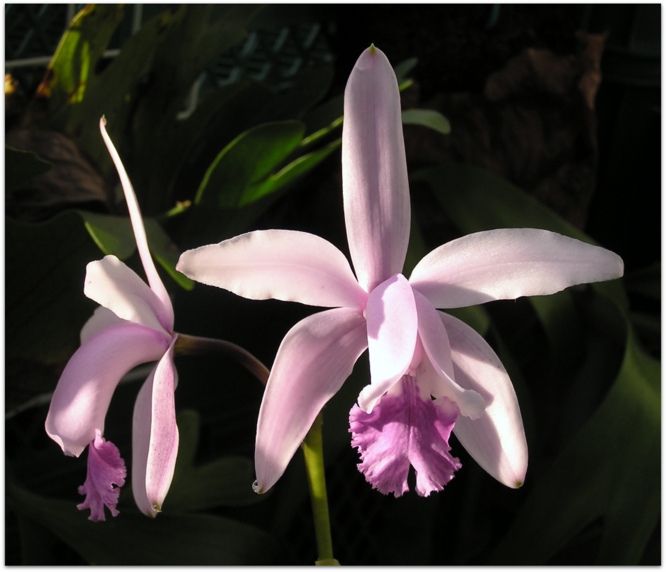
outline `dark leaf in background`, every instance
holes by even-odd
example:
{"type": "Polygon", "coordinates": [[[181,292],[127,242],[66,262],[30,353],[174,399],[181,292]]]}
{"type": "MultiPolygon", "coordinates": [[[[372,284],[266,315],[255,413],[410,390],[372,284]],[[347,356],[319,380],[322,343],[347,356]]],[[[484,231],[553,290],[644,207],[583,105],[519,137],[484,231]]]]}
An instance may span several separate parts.
{"type": "Polygon", "coordinates": [[[40,158],[35,152],[29,151],[23,151],[9,147],[5,147],[5,187],[6,197],[8,197],[15,191],[21,188],[32,179],[45,173],[52,168],[52,164],[40,158]]]}
{"type": "MultiPolygon", "coordinates": [[[[7,197],[7,214],[17,219],[31,222],[43,220],[68,207],[85,205],[104,211],[109,210],[112,200],[108,195],[102,178],[99,173],[72,139],[58,132],[33,130],[14,130],[6,135],[6,144],[15,149],[34,153],[42,160],[51,164],[52,168],[46,170],[42,167],[42,173],[35,169],[35,163],[13,164],[8,175],[20,168],[30,169],[24,177],[24,181],[7,197]]],[[[5,157],[9,160],[15,159],[14,155],[5,157]]]]}
{"type": "Polygon", "coordinates": [[[180,515],[160,514],[154,520],[140,513],[123,512],[121,517],[94,524],[87,519],[84,511],[78,511],[74,502],[51,499],[39,496],[20,488],[15,483],[8,483],[8,501],[16,512],[40,523],[73,548],[90,564],[105,565],[238,565],[245,564],[264,565],[272,563],[277,551],[275,542],[270,535],[254,527],[222,517],[207,515],[180,515]]]}

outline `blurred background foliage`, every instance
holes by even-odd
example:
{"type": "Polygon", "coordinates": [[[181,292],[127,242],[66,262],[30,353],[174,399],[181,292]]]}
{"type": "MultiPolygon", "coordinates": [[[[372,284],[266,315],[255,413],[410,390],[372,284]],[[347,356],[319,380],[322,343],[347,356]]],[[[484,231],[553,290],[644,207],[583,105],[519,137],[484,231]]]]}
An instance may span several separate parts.
{"type": "MultiPolygon", "coordinates": [[[[83,5],[65,31],[64,13],[71,5],[5,5],[6,59],[55,54],[46,67],[8,65],[5,81],[5,244],[6,564],[310,564],[317,559],[303,461],[297,454],[280,483],[265,497],[252,494],[254,430],[263,389],[245,370],[218,357],[179,357],[178,420],[182,441],[173,485],[160,516],[151,521],[136,510],[128,486],[121,494],[119,517],[94,525],[76,507],[86,459],[66,458],[42,429],[50,393],[77,344],[80,328],[96,306],[81,293],[86,264],[111,252],[142,272],[116,176],[97,129],[102,114],[133,181],[146,221],[149,242],[174,301],[177,332],[228,339],[245,347],[269,365],[286,330],[314,309],[276,301],[253,302],[189,281],[173,269],[180,251],[257,228],[286,228],[315,232],[347,251],[342,211],[339,145],[343,87],[357,56],[372,42],[387,53],[401,82],[414,221],[405,273],[427,251],[462,234],[499,227],[540,227],[601,244],[623,256],[627,273],[621,281],[573,288],[554,296],[495,303],[454,312],[488,338],[510,372],[518,394],[530,449],[530,466],[524,488],[510,491],[485,474],[453,439],[453,451],[464,465],[444,491],[424,500],[412,492],[397,500],[372,490],[354,466],[359,460],[348,439],[348,412],[368,376],[366,360],[360,359],[351,378],[325,409],[324,434],[335,553],[342,564],[660,564],[660,505],[660,5],[377,5],[299,6],[83,5]]],[[[140,368],[118,387],[107,418],[106,434],[130,460],[131,407],[147,368],[140,368]]]]}

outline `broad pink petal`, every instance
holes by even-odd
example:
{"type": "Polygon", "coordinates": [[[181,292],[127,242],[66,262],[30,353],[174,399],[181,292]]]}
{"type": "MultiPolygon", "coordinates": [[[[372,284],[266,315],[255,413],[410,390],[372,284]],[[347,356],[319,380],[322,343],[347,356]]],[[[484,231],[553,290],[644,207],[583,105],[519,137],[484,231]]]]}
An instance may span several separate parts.
{"type": "Polygon", "coordinates": [[[623,263],[621,258],[608,250],[548,231],[533,229],[500,229],[471,234],[442,245],[423,258],[414,269],[410,278],[411,285],[423,294],[438,308],[451,308],[468,306],[501,299],[514,299],[522,296],[549,295],[577,284],[609,280],[623,276],[623,263]]]}
{"type": "Polygon", "coordinates": [[[261,493],[271,488],[283,473],[295,452],[305,437],[317,415],[326,403],[339,389],[352,371],[355,362],[367,346],[366,325],[362,314],[354,309],[336,308],[317,313],[302,320],[289,331],[280,345],[266,388],[259,413],[255,457],[257,480],[255,490],[261,493]]]}
{"type": "Polygon", "coordinates": [[[507,486],[514,488],[520,487],[524,482],[528,459],[527,445],[517,398],[511,381],[499,358],[483,338],[472,328],[463,322],[444,313],[439,313],[449,336],[456,379],[462,387],[476,391],[484,397],[487,407],[483,416],[475,420],[463,417],[458,418],[454,431],[457,438],[478,464],[492,476],[507,486]]]}
{"type": "Polygon", "coordinates": [[[113,393],[120,379],[129,371],[137,365],[159,359],[167,349],[169,340],[160,333],[144,326],[130,323],[113,326],[95,335],[76,351],[63,371],[52,398],[45,425],[46,432],[69,455],[78,456],[94,437],[96,429],[103,433],[105,416],[113,393]]]}
{"type": "Polygon", "coordinates": [[[91,509],[89,520],[98,522],[105,520],[104,507],[106,506],[114,517],[120,514],[116,508],[120,492],[120,488],[124,485],[126,476],[126,467],[118,449],[114,444],[103,439],[99,430],[96,430],[95,439],[89,443],[86,481],[78,490],[79,494],[87,496],[84,502],[76,506],[80,510],[91,509]]]}
{"type": "Polygon", "coordinates": [[[342,142],[342,170],[345,219],[351,257],[360,284],[369,292],[392,275],[402,272],[408,243],[410,228],[410,209],[408,179],[402,127],[399,91],[395,74],[383,52],[372,46],[361,55],[351,73],[345,91],[342,142]]]}
{"type": "Polygon", "coordinates": [[[483,413],[485,408],[485,401],[479,393],[462,387],[456,382],[451,355],[451,349],[447,332],[437,311],[425,297],[415,290],[414,297],[418,314],[418,323],[419,335],[428,359],[433,368],[435,376],[423,376],[431,378],[428,384],[433,397],[439,398],[444,396],[456,403],[462,416],[478,419],[483,413]]]}
{"type": "Polygon", "coordinates": [[[91,262],[87,266],[84,288],[84,294],[88,297],[111,311],[122,319],[152,328],[169,336],[174,323],[162,322],[163,309],[162,304],[155,294],[137,274],[116,257],[112,255],[107,255],[102,260],[91,262]]]}
{"type": "Polygon", "coordinates": [[[408,375],[401,380],[402,391],[384,395],[369,415],[355,404],[350,413],[350,431],[352,435],[352,447],[358,447],[362,462],[357,466],[372,486],[384,494],[393,493],[397,498],[408,490],[407,480],[410,464],[416,469],[416,488],[419,495],[428,497],[431,492],[441,490],[453,477],[454,472],[461,467],[460,461],[450,455],[449,437],[459,412],[457,406],[443,397],[437,406],[428,395],[420,395],[416,381],[408,375]]]}
{"type": "Polygon", "coordinates": [[[174,320],[173,307],[168,293],[161,280],[151,257],[141,213],[131,182],[118,153],[106,130],[106,121],[103,116],[100,120],[100,130],[104,141],[116,167],[125,196],[139,254],[151,289],[160,301],[159,317],[162,324],[169,331],[173,329],[174,320]]]}
{"type": "Polygon", "coordinates": [[[177,383],[177,373],[173,359],[175,336],[168,350],[156,366],[140,390],[135,403],[133,419],[132,487],[135,501],[140,510],[149,516],[155,516],[159,512],[170,487],[174,472],[178,449],[179,435],[176,422],[175,401],[175,390],[177,383]]]}
{"type": "Polygon", "coordinates": [[[362,390],[358,400],[361,409],[369,413],[384,393],[404,375],[411,363],[416,349],[418,321],[412,288],[402,274],[397,274],[381,284],[370,293],[365,312],[367,323],[371,383],[362,390]]]}
{"type": "Polygon", "coordinates": [[[80,334],[80,344],[83,345],[91,338],[98,333],[112,326],[122,324],[128,323],[127,321],[120,318],[105,307],[100,306],[95,310],[93,314],[84,325],[80,334]]]}
{"type": "Polygon", "coordinates": [[[270,298],[324,307],[336,307],[363,308],[367,295],[356,281],[348,261],[340,250],[329,242],[315,235],[303,232],[282,230],[267,230],[247,233],[219,243],[183,252],[176,267],[182,273],[198,282],[226,289],[246,298],[261,300],[270,298]]]}

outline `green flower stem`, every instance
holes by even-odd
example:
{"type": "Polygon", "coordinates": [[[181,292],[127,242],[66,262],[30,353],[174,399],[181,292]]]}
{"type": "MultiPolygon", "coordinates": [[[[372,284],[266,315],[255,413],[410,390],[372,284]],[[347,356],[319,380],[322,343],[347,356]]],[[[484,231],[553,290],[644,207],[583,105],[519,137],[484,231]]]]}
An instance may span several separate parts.
{"type": "Polygon", "coordinates": [[[326,488],[323,450],[322,427],[323,413],[320,411],[302,444],[311,497],[318,553],[318,559],[315,565],[339,565],[338,561],[333,557],[333,552],[328,504],[326,488]]]}
{"type": "Polygon", "coordinates": [[[269,375],[269,371],[267,367],[253,355],[243,348],[230,342],[223,340],[186,335],[179,333],[175,346],[175,351],[177,355],[199,355],[205,353],[212,353],[217,352],[234,359],[247,369],[264,385],[265,385],[269,375]]]}

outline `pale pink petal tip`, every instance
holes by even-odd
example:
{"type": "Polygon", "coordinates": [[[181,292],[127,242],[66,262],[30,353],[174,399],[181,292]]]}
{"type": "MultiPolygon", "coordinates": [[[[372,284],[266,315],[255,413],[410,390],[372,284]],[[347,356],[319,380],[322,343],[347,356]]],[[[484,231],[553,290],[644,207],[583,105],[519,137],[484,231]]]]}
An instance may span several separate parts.
{"type": "Polygon", "coordinates": [[[87,478],[84,484],[78,488],[79,493],[86,496],[85,501],[76,507],[80,510],[91,509],[89,520],[98,522],[105,520],[104,505],[108,508],[114,517],[120,514],[116,508],[120,492],[120,488],[124,485],[126,476],[126,467],[117,447],[112,443],[103,439],[99,430],[96,430],[96,437],[89,445],[87,478]]]}
{"type": "Polygon", "coordinates": [[[427,496],[434,491],[440,491],[454,477],[454,472],[461,467],[459,460],[451,456],[448,440],[459,413],[457,406],[445,397],[433,402],[429,396],[420,396],[415,378],[404,376],[401,381],[401,393],[386,393],[370,413],[366,413],[355,404],[350,413],[350,431],[352,435],[352,445],[358,448],[362,462],[357,466],[369,483],[383,494],[393,493],[397,498],[409,489],[407,481],[410,464],[416,470],[416,491],[421,496],[427,496]]]}

